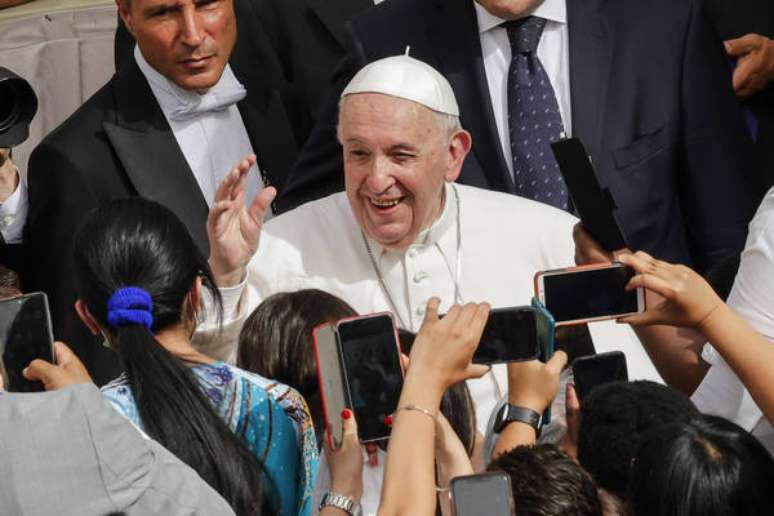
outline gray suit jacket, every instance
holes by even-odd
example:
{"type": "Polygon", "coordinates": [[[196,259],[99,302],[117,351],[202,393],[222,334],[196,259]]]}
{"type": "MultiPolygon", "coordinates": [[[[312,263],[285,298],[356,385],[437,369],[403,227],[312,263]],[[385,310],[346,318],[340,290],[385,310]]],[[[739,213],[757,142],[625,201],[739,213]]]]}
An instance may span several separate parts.
{"type": "Polygon", "coordinates": [[[98,516],[119,513],[130,515],[234,515],[227,502],[192,470],[159,444],[145,436],[105,401],[96,386],[88,384],[57,391],[30,394],[0,393],[0,513],[5,515],[34,516],[98,516]]]}

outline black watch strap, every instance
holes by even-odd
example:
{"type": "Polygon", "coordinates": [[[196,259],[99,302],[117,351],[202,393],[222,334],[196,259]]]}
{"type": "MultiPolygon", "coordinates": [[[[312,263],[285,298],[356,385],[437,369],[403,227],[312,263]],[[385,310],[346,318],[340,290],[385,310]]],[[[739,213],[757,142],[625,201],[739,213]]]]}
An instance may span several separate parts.
{"type": "Polygon", "coordinates": [[[541,414],[529,408],[512,405],[506,403],[499,411],[495,420],[494,432],[498,434],[510,423],[516,421],[526,423],[534,428],[539,437],[541,429],[541,414]]]}

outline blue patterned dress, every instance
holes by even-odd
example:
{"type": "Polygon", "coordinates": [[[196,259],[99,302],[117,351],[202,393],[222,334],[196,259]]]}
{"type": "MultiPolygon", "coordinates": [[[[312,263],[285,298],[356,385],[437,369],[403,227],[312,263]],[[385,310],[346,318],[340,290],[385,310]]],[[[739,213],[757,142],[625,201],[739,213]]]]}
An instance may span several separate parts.
{"type": "MultiPolygon", "coordinates": [[[[197,365],[191,368],[218,413],[235,433],[243,436],[249,448],[262,464],[276,491],[270,494],[275,507],[280,506],[280,516],[312,515],[312,495],[314,486],[318,455],[314,430],[305,400],[295,390],[285,385],[242,370],[223,362],[217,362],[210,365],[197,365]]],[[[115,408],[142,429],[134,397],[124,374],[116,379],[102,388],[103,395],[113,404],[115,408]]]]}

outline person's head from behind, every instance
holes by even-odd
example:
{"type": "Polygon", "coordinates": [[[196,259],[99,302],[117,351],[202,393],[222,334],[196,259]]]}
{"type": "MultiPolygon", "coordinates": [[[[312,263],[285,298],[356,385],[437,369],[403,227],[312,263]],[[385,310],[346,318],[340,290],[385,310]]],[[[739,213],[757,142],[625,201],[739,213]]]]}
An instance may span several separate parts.
{"type": "Polygon", "coordinates": [[[644,436],[635,458],[629,489],[629,500],[633,514],[640,516],[665,516],[669,515],[694,516],[734,515],[738,516],[774,514],[774,491],[770,488],[774,475],[774,460],[758,440],[736,424],[718,417],[708,416],[690,422],[674,423],[654,429],[644,436]]]}
{"type": "Polygon", "coordinates": [[[325,428],[319,391],[312,333],[314,328],[320,324],[358,315],[349,305],[338,297],[316,289],[307,289],[294,292],[274,294],[263,301],[247,319],[240,333],[237,360],[238,367],[281,382],[298,390],[308,403],[319,439],[325,428]]]}
{"type": "Polygon", "coordinates": [[[537,446],[520,446],[500,455],[486,468],[490,471],[503,471],[510,477],[517,514],[521,516],[584,516],[601,515],[602,511],[595,484],[589,474],[554,444],[544,444],[537,446]]]}
{"type": "Polygon", "coordinates": [[[594,478],[601,487],[620,498],[625,496],[632,461],[643,433],[657,426],[674,421],[688,421],[701,415],[687,396],[663,385],[647,381],[614,382],[600,386],[591,391],[581,404],[581,417],[578,440],[578,461],[594,478]]]}
{"type": "Polygon", "coordinates": [[[102,332],[121,358],[143,427],[147,433],[196,470],[200,476],[222,494],[238,512],[261,510],[260,486],[262,474],[258,465],[243,442],[235,436],[217,414],[182,357],[173,354],[164,347],[184,349],[194,329],[196,316],[200,303],[202,286],[208,289],[219,306],[220,298],[206,259],[202,256],[183,224],[171,211],[156,203],[138,198],[108,202],[86,216],[75,235],[74,259],[78,299],[75,310],[93,333],[102,332]]]}
{"type": "Polygon", "coordinates": [[[339,113],[338,138],[343,147],[346,192],[355,218],[367,236],[387,248],[404,249],[415,241],[420,231],[431,226],[441,213],[444,201],[445,183],[454,181],[459,175],[463,161],[471,146],[471,136],[460,127],[458,108],[449,82],[430,66],[407,56],[395,56],[370,63],[353,78],[342,94],[339,113]]]}
{"type": "Polygon", "coordinates": [[[236,40],[237,30],[232,0],[117,0],[118,11],[126,27],[134,37],[144,58],[155,70],[180,87],[187,90],[204,91],[215,85],[220,79],[236,40]]]}

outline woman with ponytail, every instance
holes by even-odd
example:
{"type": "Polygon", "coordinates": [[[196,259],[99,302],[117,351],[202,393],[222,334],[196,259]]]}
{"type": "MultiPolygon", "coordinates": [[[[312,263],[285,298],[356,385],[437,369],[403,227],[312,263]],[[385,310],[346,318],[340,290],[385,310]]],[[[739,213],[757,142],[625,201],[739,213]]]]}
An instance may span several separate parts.
{"type": "Polygon", "coordinates": [[[241,515],[268,514],[311,515],[311,499],[317,455],[314,433],[306,403],[292,388],[215,360],[198,352],[191,343],[204,288],[221,305],[207,261],[199,251],[182,223],[167,209],[154,202],[135,198],[111,202],[94,211],[83,223],[75,238],[75,269],[78,291],[77,312],[94,334],[101,332],[122,360],[125,373],[102,389],[104,394],[120,412],[199,473],[241,515]]]}

